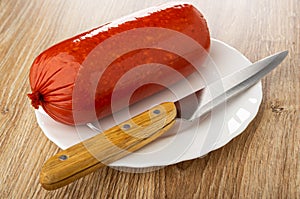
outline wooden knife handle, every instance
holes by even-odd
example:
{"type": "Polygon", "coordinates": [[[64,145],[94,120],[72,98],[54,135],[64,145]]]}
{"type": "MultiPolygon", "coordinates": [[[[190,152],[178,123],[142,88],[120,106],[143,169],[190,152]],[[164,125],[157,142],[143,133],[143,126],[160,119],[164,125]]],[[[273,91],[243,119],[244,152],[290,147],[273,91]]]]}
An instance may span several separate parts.
{"type": "Polygon", "coordinates": [[[175,122],[175,118],[177,113],[174,103],[168,102],[159,105],[135,117],[91,138],[60,152],[47,160],[45,164],[43,165],[40,176],[40,182],[45,189],[52,190],[62,187],[78,179],[127,155],[139,149],[157,138],[172,127],[175,122]]]}

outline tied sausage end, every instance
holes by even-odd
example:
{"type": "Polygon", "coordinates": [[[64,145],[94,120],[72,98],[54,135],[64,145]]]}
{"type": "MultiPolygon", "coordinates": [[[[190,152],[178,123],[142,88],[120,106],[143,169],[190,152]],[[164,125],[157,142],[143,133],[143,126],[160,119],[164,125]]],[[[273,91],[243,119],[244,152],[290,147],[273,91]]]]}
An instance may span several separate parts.
{"type": "Polygon", "coordinates": [[[31,101],[31,105],[36,109],[40,108],[39,107],[39,105],[41,105],[42,100],[43,102],[43,96],[40,92],[36,91],[32,92],[31,94],[27,94],[27,95],[30,99],[31,101]]]}

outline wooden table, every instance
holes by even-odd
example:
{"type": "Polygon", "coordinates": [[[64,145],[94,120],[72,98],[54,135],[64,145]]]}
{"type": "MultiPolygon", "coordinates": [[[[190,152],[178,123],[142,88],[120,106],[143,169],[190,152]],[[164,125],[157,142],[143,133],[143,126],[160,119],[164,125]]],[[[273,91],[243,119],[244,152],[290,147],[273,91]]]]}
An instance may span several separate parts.
{"type": "Polygon", "coordinates": [[[257,116],[244,132],[225,146],[211,153],[205,157],[176,164],[148,173],[128,173],[108,168],[102,169],[66,187],[50,192],[43,189],[39,183],[39,172],[46,159],[60,151],[58,147],[46,138],[37,124],[34,113],[26,94],[30,92],[28,77],[31,64],[36,56],[48,47],[64,39],[137,10],[168,1],[160,0],[148,1],[128,0],[84,0],[67,0],[63,1],[41,0],[24,1],[18,0],[0,0],[0,112],[0,198],[300,198],[300,57],[300,4],[298,0],[229,0],[193,1],[207,18],[212,37],[223,41],[236,48],[252,61],[262,58],[278,51],[289,50],[289,55],[279,68],[263,79],[263,101],[257,116]]]}

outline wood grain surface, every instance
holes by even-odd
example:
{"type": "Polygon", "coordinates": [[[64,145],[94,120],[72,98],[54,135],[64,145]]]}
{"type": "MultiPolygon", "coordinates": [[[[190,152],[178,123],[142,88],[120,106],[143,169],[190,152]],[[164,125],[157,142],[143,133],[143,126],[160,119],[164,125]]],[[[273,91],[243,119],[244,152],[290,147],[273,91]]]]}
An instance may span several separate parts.
{"type": "Polygon", "coordinates": [[[45,191],[39,183],[39,174],[44,161],[61,150],[46,138],[37,124],[33,110],[26,95],[30,90],[28,78],[31,64],[36,56],[45,49],[62,40],[137,10],[168,1],[160,0],[145,1],[131,0],[66,0],[62,1],[44,0],[23,1],[19,0],[0,0],[0,170],[0,198],[173,198],[300,198],[300,11],[300,2],[296,0],[212,0],[208,1],[200,0],[191,1],[202,11],[208,22],[212,36],[229,44],[236,48],[252,61],[282,50],[289,50],[289,55],[280,67],[263,79],[263,101],[257,116],[244,132],[225,146],[204,157],[168,166],[152,172],[140,173],[123,172],[113,168],[104,168],[66,187],[53,191],[45,191]]]}

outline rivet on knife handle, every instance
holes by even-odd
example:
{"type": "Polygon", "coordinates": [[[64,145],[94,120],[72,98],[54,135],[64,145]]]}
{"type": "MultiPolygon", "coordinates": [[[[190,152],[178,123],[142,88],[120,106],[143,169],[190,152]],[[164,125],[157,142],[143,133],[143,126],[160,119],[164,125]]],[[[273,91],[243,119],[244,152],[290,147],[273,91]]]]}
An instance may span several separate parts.
{"type": "Polygon", "coordinates": [[[46,161],[41,171],[40,178],[40,182],[45,189],[52,190],[62,187],[88,174],[137,150],[149,143],[171,128],[174,123],[177,112],[174,103],[168,102],[159,105],[131,119],[100,134],[60,152],[46,161]]]}

